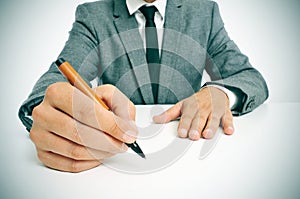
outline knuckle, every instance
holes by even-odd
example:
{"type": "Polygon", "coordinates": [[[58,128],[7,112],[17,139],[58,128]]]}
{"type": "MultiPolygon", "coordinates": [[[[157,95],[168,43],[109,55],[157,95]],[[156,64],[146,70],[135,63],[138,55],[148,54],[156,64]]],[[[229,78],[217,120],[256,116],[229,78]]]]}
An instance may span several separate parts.
{"type": "Polygon", "coordinates": [[[206,122],[208,118],[207,117],[206,115],[201,114],[199,117],[200,121],[205,122],[206,122]]]}
{"type": "Polygon", "coordinates": [[[34,123],[30,131],[29,136],[30,140],[34,143],[36,147],[40,146],[43,140],[43,136],[39,130],[40,129],[36,127],[35,123],[34,123]]]}
{"type": "Polygon", "coordinates": [[[234,118],[226,115],[224,115],[222,119],[224,121],[228,123],[228,122],[232,123],[233,119],[234,118]]]}
{"type": "Polygon", "coordinates": [[[40,151],[42,150],[37,150],[37,156],[40,161],[44,163],[48,162],[47,161],[46,162],[47,158],[46,152],[40,151]]]}
{"type": "Polygon", "coordinates": [[[186,129],[187,130],[191,128],[192,125],[193,127],[193,121],[191,120],[182,120],[179,122],[178,129],[186,129]]]}
{"type": "Polygon", "coordinates": [[[207,125],[208,128],[215,129],[219,126],[221,122],[221,118],[220,117],[216,115],[212,115],[210,118],[210,119],[207,125]]]}
{"type": "Polygon", "coordinates": [[[227,110],[229,111],[226,111],[223,117],[226,119],[232,120],[233,118],[233,116],[231,110],[227,110]]]}
{"type": "Polygon", "coordinates": [[[82,171],[82,169],[81,169],[79,161],[73,160],[71,160],[69,171],[70,169],[70,172],[77,173],[82,171]]]}
{"type": "Polygon", "coordinates": [[[193,118],[192,123],[195,124],[199,125],[202,121],[200,119],[200,115],[197,115],[193,118]]]}
{"type": "Polygon", "coordinates": [[[70,153],[71,158],[74,158],[76,160],[80,160],[82,157],[83,152],[83,148],[80,146],[74,145],[76,146],[72,146],[70,152],[70,153]]]}
{"type": "Polygon", "coordinates": [[[64,90],[70,87],[70,84],[69,84],[65,82],[56,82],[58,83],[54,83],[49,86],[48,87],[46,90],[45,94],[45,98],[54,99],[55,99],[59,96],[61,95],[61,90],[64,90]]]}
{"type": "Polygon", "coordinates": [[[49,86],[48,87],[46,90],[45,95],[46,98],[51,98],[55,97],[58,93],[58,85],[60,84],[56,83],[53,83],[55,84],[52,84],[49,86]]]}
{"type": "Polygon", "coordinates": [[[96,92],[100,93],[100,95],[104,96],[108,96],[112,95],[112,94],[116,87],[110,84],[105,84],[103,85],[102,85],[98,87],[97,86],[96,92]]]}
{"type": "Polygon", "coordinates": [[[211,117],[211,121],[212,123],[216,123],[216,122],[220,121],[220,116],[216,115],[212,115],[211,117]]]}
{"type": "Polygon", "coordinates": [[[109,89],[115,89],[116,87],[114,85],[110,84],[106,84],[102,86],[103,88],[111,90],[109,89]]]}
{"type": "Polygon", "coordinates": [[[77,106],[77,103],[80,103],[76,101],[78,100],[74,100],[74,104],[75,104],[72,109],[74,117],[78,119],[80,121],[84,119],[82,118],[86,118],[88,115],[92,115],[92,113],[88,103],[84,103],[80,105],[82,106],[77,106]]]}
{"type": "Polygon", "coordinates": [[[184,114],[183,113],[181,117],[182,121],[190,121],[194,118],[190,115],[185,113],[184,114]]]}
{"type": "Polygon", "coordinates": [[[111,122],[111,123],[108,128],[109,129],[107,129],[109,134],[116,134],[118,132],[118,128],[119,129],[117,124],[115,123],[117,122],[111,122]]]}
{"type": "Polygon", "coordinates": [[[85,126],[80,123],[76,121],[72,120],[72,121],[64,123],[65,126],[64,129],[70,129],[70,133],[71,139],[72,141],[79,144],[83,142],[82,141],[80,134],[81,130],[82,132],[86,129],[83,129],[84,127],[85,126]]]}
{"type": "Polygon", "coordinates": [[[183,110],[189,107],[191,107],[195,100],[192,99],[194,98],[188,98],[186,99],[182,102],[181,112],[182,111],[183,113],[183,110]]]}
{"type": "Polygon", "coordinates": [[[37,142],[37,136],[38,138],[36,131],[32,129],[34,128],[32,128],[29,134],[29,136],[32,142],[35,143],[37,142]]]}
{"type": "Polygon", "coordinates": [[[206,120],[204,121],[200,119],[200,115],[198,118],[199,119],[194,120],[193,122],[193,126],[198,132],[202,132],[204,127],[206,123],[206,120]]]}
{"type": "Polygon", "coordinates": [[[72,124],[69,126],[72,126],[71,135],[71,139],[76,143],[82,143],[82,140],[79,132],[80,124],[76,125],[72,124]]]}
{"type": "Polygon", "coordinates": [[[40,105],[39,105],[35,107],[34,108],[32,111],[32,119],[35,121],[39,121],[43,116],[45,112],[43,107],[41,103],[40,105]]]}
{"type": "Polygon", "coordinates": [[[196,130],[200,133],[203,132],[205,125],[206,124],[200,123],[199,124],[196,129],[198,129],[196,130]]]}

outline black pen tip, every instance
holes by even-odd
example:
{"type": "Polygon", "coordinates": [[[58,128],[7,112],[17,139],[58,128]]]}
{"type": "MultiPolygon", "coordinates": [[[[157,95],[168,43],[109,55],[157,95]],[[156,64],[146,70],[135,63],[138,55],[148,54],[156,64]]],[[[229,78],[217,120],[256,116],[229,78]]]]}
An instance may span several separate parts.
{"type": "Polygon", "coordinates": [[[146,156],[145,155],[139,146],[136,142],[130,144],[126,143],[126,145],[129,147],[141,157],[145,159],[146,159],[146,156]]]}
{"type": "Polygon", "coordinates": [[[145,159],[146,159],[146,155],[145,157],[144,153],[138,153],[138,155],[145,159]]]}
{"type": "Polygon", "coordinates": [[[58,67],[66,61],[62,58],[59,58],[55,63],[58,67]]]}

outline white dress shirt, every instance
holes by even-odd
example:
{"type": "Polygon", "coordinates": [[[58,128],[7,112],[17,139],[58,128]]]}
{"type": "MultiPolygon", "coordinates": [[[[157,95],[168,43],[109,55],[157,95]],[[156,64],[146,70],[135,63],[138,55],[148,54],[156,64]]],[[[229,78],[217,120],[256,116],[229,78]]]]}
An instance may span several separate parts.
{"type": "MultiPolygon", "coordinates": [[[[148,3],[143,0],[126,0],[126,4],[130,15],[134,15],[136,19],[138,24],[138,28],[144,44],[145,52],[146,50],[145,28],[145,26],[146,20],[144,16],[139,10],[139,8],[145,5],[146,6],[152,6],[152,5],[156,7],[158,11],[155,14],[154,22],[155,22],[157,30],[159,53],[160,54],[162,53],[161,52],[164,29],[165,15],[167,0],[157,0],[152,3],[148,3]]],[[[212,86],[213,87],[217,88],[225,92],[229,99],[231,109],[236,103],[237,99],[237,98],[235,94],[231,91],[227,89],[224,87],[216,85],[209,85],[208,87],[212,86]]]]}
{"type": "Polygon", "coordinates": [[[145,28],[146,19],[145,18],[143,14],[139,11],[139,8],[145,5],[146,6],[152,6],[152,5],[156,7],[158,11],[155,14],[154,21],[156,26],[158,39],[159,55],[161,52],[162,45],[163,33],[164,23],[166,6],[167,0],[157,0],[152,3],[148,3],[143,0],[126,0],[127,7],[130,15],[134,14],[138,24],[138,28],[142,38],[144,45],[145,51],[146,49],[145,28]]]}

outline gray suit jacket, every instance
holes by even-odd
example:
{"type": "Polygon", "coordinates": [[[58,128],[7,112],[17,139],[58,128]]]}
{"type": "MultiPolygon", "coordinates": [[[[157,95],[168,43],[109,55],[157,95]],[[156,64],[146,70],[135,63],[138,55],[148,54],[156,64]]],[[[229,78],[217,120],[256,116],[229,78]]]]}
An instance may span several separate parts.
{"type": "MultiPolygon", "coordinates": [[[[265,81],[258,71],[251,66],[246,56],[242,54],[233,41],[228,37],[216,3],[211,1],[203,0],[168,0],[166,10],[163,43],[161,53],[161,68],[159,80],[158,103],[163,104],[172,104],[190,96],[201,88],[202,74],[205,69],[212,79],[206,84],[215,84],[224,86],[234,92],[238,97],[238,105],[232,110],[235,115],[240,115],[251,111],[264,102],[268,96],[268,91],[265,81]]],[[[88,83],[98,77],[102,84],[114,84],[136,104],[153,104],[153,98],[148,70],[143,42],[138,30],[138,25],[134,16],[129,14],[124,0],[103,0],[78,6],[76,13],[76,18],[68,40],[59,57],[69,61],[88,83]]],[[[34,107],[42,101],[47,87],[54,82],[66,81],[53,63],[48,71],[39,79],[30,95],[20,108],[19,115],[22,121],[28,130],[31,128],[32,121],[29,117],[34,107]]]]}

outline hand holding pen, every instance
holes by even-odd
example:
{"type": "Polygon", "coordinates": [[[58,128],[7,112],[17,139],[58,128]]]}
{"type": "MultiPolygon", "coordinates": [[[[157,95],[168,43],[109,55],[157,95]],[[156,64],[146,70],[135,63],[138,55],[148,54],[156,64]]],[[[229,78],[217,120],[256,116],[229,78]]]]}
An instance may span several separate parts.
{"type": "Polygon", "coordinates": [[[51,168],[63,171],[74,172],[79,172],[93,168],[101,164],[101,160],[108,158],[118,153],[124,152],[128,150],[128,143],[135,143],[137,131],[128,121],[128,119],[134,120],[135,114],[135,108],[128,98],[115,87],[110,85],[102,86],[95,89],[95,94],[101,97],[106,104],[113,111],[109,111],[98,103],[96,103],[89,97],[81,91],[65,81],[49,85],[42,103],[35,107],[32,114],[33,122],[30,137],[36,146],[38,157],[45,165],[51,168]],[[117,102],[113,104],[111,103],[114,96],[117,96],[117,102]]]}
{"type": "MultiPolygon", "coordinates": [[[[82,92],[96,103],[97,103],[107,110],[111,110],[110,109],[94,92],[87,84],[82,78],[68,62],[61,58],[56,61],[56,64],[59,69],[63,75],[67,78],[70,83],[82,92]]],[[[133,119],[134,119],[135,115],[130,116],[130,112],[126,108],[125,104],[122,103],[122,101],[118,102],[117,101],[119,98],[118,94],[122,93],[119,91],[117,92],[112,94],[116,100],[114,100],[114,105],[115,103],[120,106],[119,107],[120,111],[126,114],[122,114],[122,116],[126,118],[129,121],[133,119]]],[[[133,149],[132,150],[142,157],[145,158],[144,154],[137,143],[136,142],[130,143],[132,142],[128,143],[124,143],[129,147],[133,149]]],[[[127,129],[127,134],[134,132],[127,129]]],[[[121,98],[125,98],[124,94],[121,98]]],[[[113,103],[111,103],[111,108],[113,105],[113,103]]],[[[132,103],[129,105],[134,106],[132,103]]],[[[122,136],[128,136],[126,134],[122,136]]],[[[115,125],[114,122],[113,125],[115,125]]],[[[114,126],[113,129],[115,128],[114,126]]]]}

